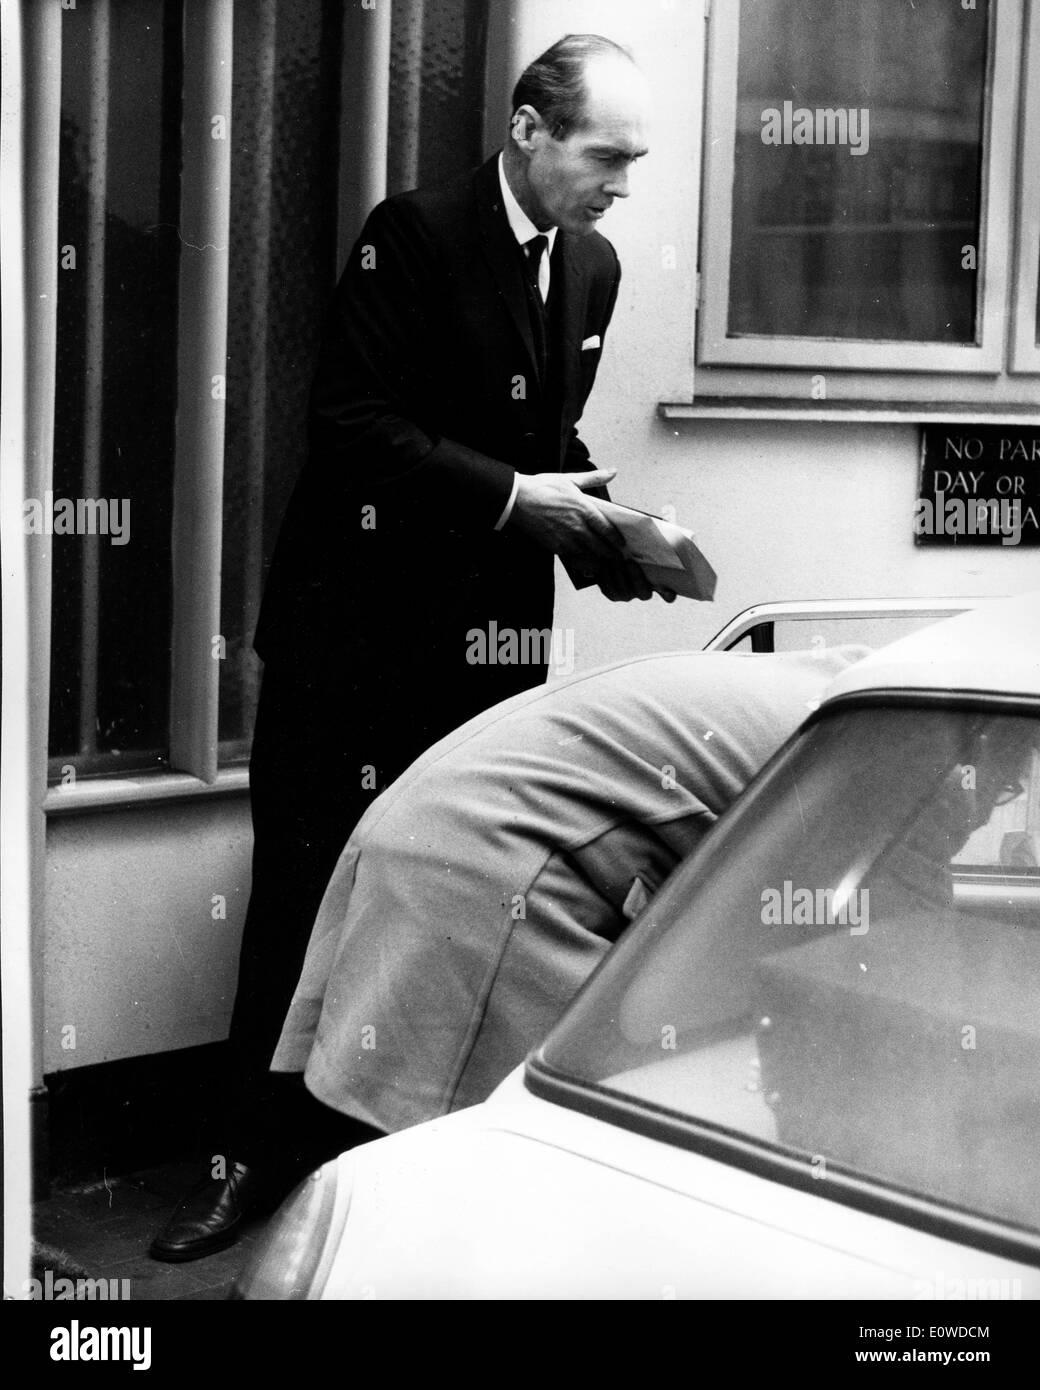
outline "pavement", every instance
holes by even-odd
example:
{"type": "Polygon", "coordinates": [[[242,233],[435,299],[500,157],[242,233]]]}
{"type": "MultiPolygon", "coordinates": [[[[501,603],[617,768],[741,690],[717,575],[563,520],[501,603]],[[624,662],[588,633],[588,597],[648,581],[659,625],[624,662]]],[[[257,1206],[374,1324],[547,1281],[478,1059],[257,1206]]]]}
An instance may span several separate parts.
{"type": "Polygon", "coordinates": [[[152,1260],[147,1253],[152,1239],[185,1192],[205,1174],[200,1163],[169,1164],[109,1178],[65,1185],[34,1205],[34,1277],[43,1282],[49,1269],[53,1278],[83,1278],[127,1281],[110,1287],[116,1297],[137,1301],[212,1301],[226,1299],[237,1275],[265,1226],[264,1218],[249,1225],[236,1245],[201,1260],[171,1265],[152,1260]]]}

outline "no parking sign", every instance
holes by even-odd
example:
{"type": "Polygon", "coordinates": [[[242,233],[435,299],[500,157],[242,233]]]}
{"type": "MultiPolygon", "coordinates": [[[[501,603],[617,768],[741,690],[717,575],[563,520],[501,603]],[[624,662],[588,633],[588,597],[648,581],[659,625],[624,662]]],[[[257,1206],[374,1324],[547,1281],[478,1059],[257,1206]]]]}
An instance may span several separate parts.
{"type": "Polygon", "coordinates": [[[923,427],[920,481],[914,515],[915,542],[920,545],[1040,546],[1040,427],[989,425],[929,425],[923,427]]]}

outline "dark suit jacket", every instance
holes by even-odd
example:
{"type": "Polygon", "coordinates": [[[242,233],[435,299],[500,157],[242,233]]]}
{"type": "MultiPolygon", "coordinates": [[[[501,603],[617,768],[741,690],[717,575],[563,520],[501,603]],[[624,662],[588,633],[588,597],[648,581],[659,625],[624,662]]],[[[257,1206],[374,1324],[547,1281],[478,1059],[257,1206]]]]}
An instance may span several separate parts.
{"type": "Polygon", "coordinates": [[[502,204],[496,155],[476,171],[441,186],[391,197],[373,210],[349,259],[335,296],[311,398],[309,459],[289,505],[273,562],[254,644],[265,661],[278,656],[332,658],[339,651],[393,666],[407,648],[419,671],[461,659],[469,627],[551,625],[553,592],[553,555],[509,530],[493,530],[510,494],[514,472],[588,469],[589,456],[575,429],[596,375],[600,350],[580,347],[592,335],[606,336],[621,273],[613,247],[596,231],[581,239],[559,231],[553,251],[550,302],[559,295],[554,381],[539,381],[522,261],[502,204]]]}

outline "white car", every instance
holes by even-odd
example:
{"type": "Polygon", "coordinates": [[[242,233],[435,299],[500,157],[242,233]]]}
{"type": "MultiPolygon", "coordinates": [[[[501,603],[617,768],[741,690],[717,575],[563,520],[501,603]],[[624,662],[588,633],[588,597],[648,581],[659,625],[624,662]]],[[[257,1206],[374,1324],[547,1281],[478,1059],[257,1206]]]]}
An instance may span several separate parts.
{"type": "Polygon", "coordinates": [[[240,1299],[571,1298],[1028,1298],[1040,1296],[1040,594],[988,602],[885,647],[841,675],[821,703],[622,937],[540,1048],[485,1103],[346,1152],[304,1181],[275,1217],[235,1292],[240,1299]]]}

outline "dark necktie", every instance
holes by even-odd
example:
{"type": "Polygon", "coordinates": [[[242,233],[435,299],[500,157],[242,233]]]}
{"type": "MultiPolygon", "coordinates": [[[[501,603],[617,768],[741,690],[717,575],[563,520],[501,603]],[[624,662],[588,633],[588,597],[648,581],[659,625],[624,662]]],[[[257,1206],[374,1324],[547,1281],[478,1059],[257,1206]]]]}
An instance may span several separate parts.
{"type": "Polygon", "coordinates": [[[539,288],[539,270],[542,256],[548,245],[548,237],[540,234],[526,242],[523,249],[525,278],[527,288],[532,331],[535,343],[540,375],[544,378],[547,365],[547,341],[548,331],[546,307],[539,288]]]}
{"type": "Polygon", "coordinates": [[[539,286],[539,272],[543,254],[548,246],[548,237],[540,233],[525,243],[526,251],[526,265],[528,280],[540,299],[542,298],[539,286]]]}

